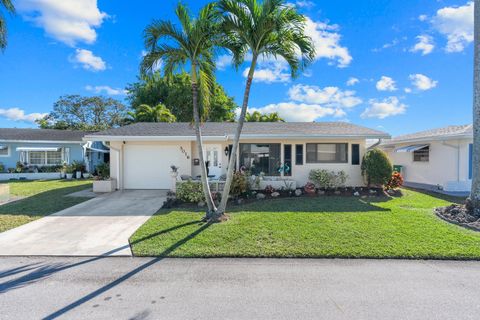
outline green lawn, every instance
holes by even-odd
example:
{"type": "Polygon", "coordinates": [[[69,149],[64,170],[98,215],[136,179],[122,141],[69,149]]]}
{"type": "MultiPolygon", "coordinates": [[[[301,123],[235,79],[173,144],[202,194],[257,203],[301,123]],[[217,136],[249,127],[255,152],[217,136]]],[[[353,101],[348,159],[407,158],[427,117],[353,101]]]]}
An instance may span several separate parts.
{"type": "Polygon", "coordinates": [[[252,203],[239,207],[232,207],[229,221],[210,225],[199,222],[204,213],[186,210],[162,210],[145,223],[130,239],[134,254],[138,256],[204,257],[329,257],[384,258],[421,258],[480,259],[480,234],[445,222],[434,215],[432,208],[450,203],[439,197],[404,189],[404,196],[400,198],[386,199],[373,198],[372,203],[366,199],[333,197],[276,199],[252,203]]]}
{"type": "Polygon", "coordinates": [[[11,181],[7,183],[10,185],[10,194],[15,197],[23,197],[20,200],[2,205],[0,205],[0,232],[10,229],[64,209],[87,200],[88,198],[65,197],[65,195],[91,187],[91,181],[87,181],[83,180],[79,181],[51,180],[53,181],[11,181]]]}

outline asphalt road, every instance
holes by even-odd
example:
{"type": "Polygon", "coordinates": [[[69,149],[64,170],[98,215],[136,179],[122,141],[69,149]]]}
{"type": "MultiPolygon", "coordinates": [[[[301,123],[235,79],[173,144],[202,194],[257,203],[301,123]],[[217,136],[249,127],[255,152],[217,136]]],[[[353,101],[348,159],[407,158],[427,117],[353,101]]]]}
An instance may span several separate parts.
{"type": "Polygon", "coordinates": [[[235,319],[480,319],[480,262],[376,260],[246,259],[206,259],[96,258],[11,258],[0,258],[0,319],[11,319],[235,319]]]}

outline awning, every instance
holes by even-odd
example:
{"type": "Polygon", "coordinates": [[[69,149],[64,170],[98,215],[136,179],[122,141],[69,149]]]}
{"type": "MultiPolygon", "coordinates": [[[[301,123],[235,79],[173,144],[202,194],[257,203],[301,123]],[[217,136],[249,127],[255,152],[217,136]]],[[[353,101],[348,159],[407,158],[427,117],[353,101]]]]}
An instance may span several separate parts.
{"type": "Polygon", "coordinates": [[[60,151],[61,148],[51,147],[18,147],[17,146],[16,151],[60,151]]]}
{"type": "Polygon", "coordinates": [[[395,149],[395,152],[413,152],[424,148],[429,146],[428,144],[424,144],[422,145],[412,145],[399,148],[395,149]]]}
{"type": "Polygon", "coordinates": [[[99,149],[95,148],[87,147],[87,149],[95,152],[104,153],[110,153],[110,150],[103,149],[99,149]]]}

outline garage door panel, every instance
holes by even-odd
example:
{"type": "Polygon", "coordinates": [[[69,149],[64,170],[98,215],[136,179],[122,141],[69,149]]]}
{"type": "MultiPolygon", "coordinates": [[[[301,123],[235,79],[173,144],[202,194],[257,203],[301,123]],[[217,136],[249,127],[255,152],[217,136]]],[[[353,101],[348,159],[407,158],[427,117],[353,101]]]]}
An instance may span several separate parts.
{"type": "Polygon", "coordinates": [[[178,146],[172,145],[130,145],[126,144],[124,150],[124,189],[171,189],[170,165],[181,163],[184,157],[181,153],[178,146]]]}

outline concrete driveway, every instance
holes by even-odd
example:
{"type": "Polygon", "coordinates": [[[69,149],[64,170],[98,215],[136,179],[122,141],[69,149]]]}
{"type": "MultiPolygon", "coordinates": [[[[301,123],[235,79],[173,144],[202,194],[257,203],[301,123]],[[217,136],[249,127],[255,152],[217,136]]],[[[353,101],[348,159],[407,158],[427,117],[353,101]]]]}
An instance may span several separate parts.
{"type": "Polygon", "coordinates": [[[0,256],[41,256],[45,255],[60,256],[132,256],[128,239],[143,223],[161,207],[166,198],[166,192],[157,190],[133,190],[131,191],[119,191],[109,194],[100,196],[56,213],[0,234],[0,256]]]}

